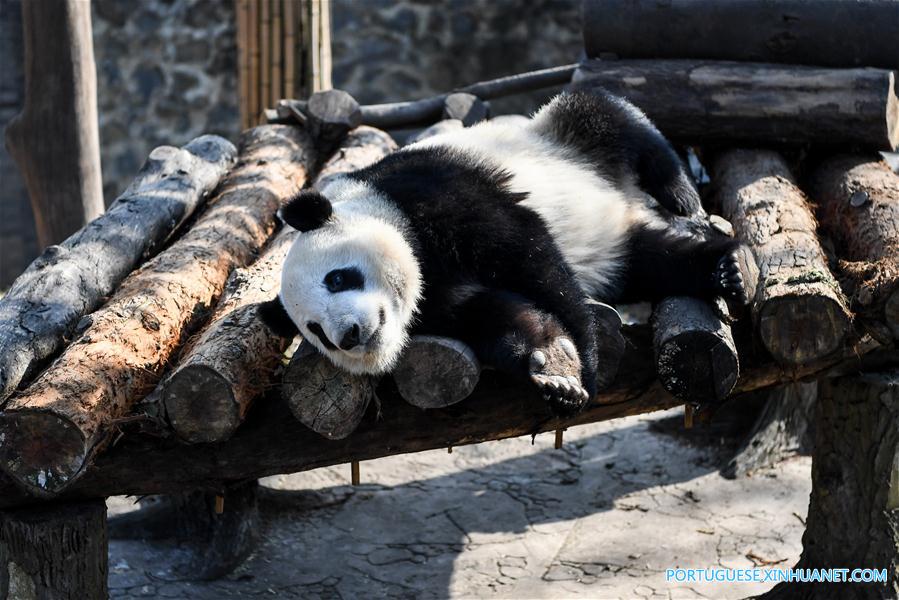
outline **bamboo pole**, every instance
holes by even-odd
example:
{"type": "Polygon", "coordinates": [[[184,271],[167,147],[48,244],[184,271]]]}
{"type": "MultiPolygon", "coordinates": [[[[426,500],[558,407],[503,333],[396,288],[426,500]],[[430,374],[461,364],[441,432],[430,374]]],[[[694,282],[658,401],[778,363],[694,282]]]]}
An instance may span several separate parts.
{"type": "Polygon", "coordinates": [[[250,84],[249,79],[250,75],[249,64],[248,36],[249,0],[235,0],[237,26],[236,30],[238,57],[239,99],[241,129],[248,129],[250,122],[249,90],[250,84]]]}
{"type": "Polygon", "coordinates": [[[260,62],[259,66],[260,76],[260,96],[259,113],[273,104],[269,95],[270,94],[271,58],[271,17],[270,4],[269,0],[257,0],[260,4],[260,19],[258,24],[259,30],[260,62]]]}
{"type": "Polygon", "coordinates": [[[282,83],[282,62],[283,58],[282,41],[282,0],[271,0],[272,4],[272,30],[271,39],[272,45],[271,68],[271,80],[270,103],[268,107],[274,106],[277,101],[283,97],[281,85],[282,83]]]}
{"type": "Polygon", "coordinates": [[[259,69],[259,35],[257,23],[258,23],[258,4],[257,0],[248,0],[248,41],[247,45],[250,60],[248,84],[249,86],[249,107],[248,112],[251,125],[257,121],[261,112],[260,108],[258,79],[259,69]]]}
{"type": "Polygon", "coordinates": [[[287,99],[295,97],[296,42],[298,18],[295,9],[296,4],[294,0],[285,0],[284,7],[284,26],[283,30],[284,38],[283,50],[284,60],[284,95],[287,99]]]}

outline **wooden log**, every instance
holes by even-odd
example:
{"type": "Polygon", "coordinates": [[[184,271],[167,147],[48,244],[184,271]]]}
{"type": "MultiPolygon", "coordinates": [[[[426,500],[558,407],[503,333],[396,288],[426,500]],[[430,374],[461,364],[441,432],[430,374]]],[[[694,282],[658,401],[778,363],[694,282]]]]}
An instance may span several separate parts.
{"type": "MultiPolygon", "coordinates": [[[[296,236],[295,229],[285,228],[277,234],[258,261],[244,269],[237,269],[231,276],[210,323],[181,354],[181,359],[171,374],[157,387],[170,424],[181,439],[190,442],[210,442],[227,440],[242,421],[253,400],[273,383],[273,373],[286,346],[285,340],[272,334],[257,316],[258,304],[274,297],[280,286],[280,274],[284,259],[296,236]]],[[[352,131],[337,151],[319,172],[318,181],[364,167],[384,156],[397,147],[388,134],[371,128],[363,127],[352,131]]],[[[290,187],[304,179],[297,171],[303,164],[292,161],[284,149],[273,148],[269,156],[266,174],[281,185],[290,187]],[[273,160],[280,152],[281,161],[273,160]]]]}
{"type": "Polygon", "coordinates": [[[108,546],[105,502],[101,499],[69,504],[36,506],[0,512],[0,598],[26,599],[80,600],[91,598],[106,598],[108,594],[108,546]]]}
{"type": "Polygon", "coordinates": [[[469,127],[488,118],[489,114],[489,110],[487,104],[476,96],[472,94],[464,92],[450,93],[444,100],[443,113],[443,119],[456,119],[461,121],[465,127],[469,127]]]}
{"type": "MultiPolygon", "coordinates": [[[[414,101],[361,106],[363,124],[385,129],[408,128],[428,126],[440,120],[448,93],[414,101]]],[[[454,91],[471,94],[483,100],[488,100],[526,92],[565,85],[569,83],[577,65],[572,64],[509,76],[477,83],[460,88],[454,91]]]]}
{"type": "Polygon", "coordinates": [[[9,122],[5,130],[6,145],[23,176],[31,201],[39,243],[44,247],[60,242],[100,215],[104,209],[100,161],[96,90],[96,74],[94,62],[90,4],[76,0],[60,0],[56,2],[28,2],[21,4],[25,54],[25,97],[23,111],[9,122]]]}
{"type": "MultiPolygon", "coordinates": [[[[467,400],[446,409],[424,412],[403,402],[389,386],[379,386],[380,411],[369,411],[354,434],[343,440],[326,440],[297,421],[275,392],[248,415],[248,419],[227,443],[186,445],[172,438],[133,432],[126,435],[88,467],[84,475],[57,497],[62,500],[115,495],[143,495],[199,489],[219,490],[224,482],[250,479],[399,454],[526,435],[668,408],[681,404],[659,385],[651,364],[651,333],[641,326],[625,332],[628,345],[616,383],[577,417],[562,421],[548,418],[545,402],[529,386],[490,371],[483,372],[480,384],[467,400]]],[[[748,362],[734,393],[741,393],[794,381],[854,372],[895,362],[895,355],[877,349],[873,342],[789,371],[771,361],[748,362]]],[[[34,504],[36,497],[13,482],[8,476],[0,472],[0,509],[34,504]]]]}
{"type": "Polygon", "coordinates": [[[25,380],[31,377],[52,356],[61,350],[83,316],[97,308],[128,274],[145,258],[160,248],[170,236],[202,203],[234,161],[236,150],[231,143],[217,136],[203,136],[192,141],[181,149],[166,146],[155,148],[134,181],[104,214],[57,246],[48,247],[14,283],[0,302],[0,403],[4,400],[25,380]]]}
{"type": "Polygon", "coordinates": [[[850,318],[842,292],[832,274],[816,234],[816,223],[805,197],[794,181],[789,169],[781,156],[770,151],[733,150],[724,153],[713,160],[710,171],[714,189],[713,202],[724,217],[732,223],[737,236],[751,247],[760,268],[759,282],[752,309],[762,343],[775,359],[786,365],[798,365],[815,360],[838,350],[850,328],[850,318]]]}
{"type": "Polygon", "coordinates": [[[343,139],[349,131],[360,125],[361,121],[361,112],[358,102],[347,92],[340,90],[328,90],[314,93],[305,106],[305,116],[309,130],[316,142],[332,147],[343,139]]]}
{"type": "Polygon", "coordinates": [[[689,404],[698,405],[723,402],[734,388],[739,377],[739,358],[730,325],[724,322],[707,302],[691,297],[672,297],[664,300],[656,306],[653,314],[654,350],[657,371],[662,384],[671,394],[689,404]]]}
{"type": "Polygon", "coordinates": [[[125,416],[133,405],[152,390],[176,349],[208,313],[210,305],[220,294],[231,269],[249,262],[274,230],[278,208],[285,189],[269,180],[267,160],[274,146],[289,146],[297,162],[311,159],[307,138],[297,129],[285,126],[264,126],[247,131],[241,138],[239,163],[224,182],[217,200],[184,236],[125,280],[111,300],[92,316],[92,322],[80,337],[26,390],[11,398],[0,417],[0,466],[19,483],[39,494],[52,495],[71,483],[108,439],[117,419],[125,416]]]}
{"type": "MultiPolygon", "coordinates": [[[[327,440],[297,421],[275,391],[256,407],[227,443],[185,445],[175,438],[129,433],[99,457],[78,480],[60,494],[59,499],[68,499],[177,492],[193,489],[221,490],[222,482],[238,481],[399,454],[533,434],[588,423],[669,408],[681,404],[658,383],[652,361],[651,332],[643,327],[629,327],[625,333],[627,344],[616,381],[582,413],[568,420],[551,419],[541,395],[526,383],[489,370],[482,373],[480,384],[468,399],[445,409],[423,411],[408,404],[386,385],[379,386],[380,411],[369,411],[354,434],[342,440],[327,440]]],[[[734,394],[793,381],[858,370],[895,360],[895,354],[883,353],[873,344],[852,348],[812,364],[786,369],[775,363],[747,360],[734,394]]],[[[35,503],[34,495],[16,485],[9,477],[0,473],[0,509],[35,503]]]]}
{"type": "Polygon", "coordinates": [[[574,75],[571,90],[604,89],[627,98],[646,113],[665,135],[678,141],[708,144],[712,142],[838,146],[853,145],[878,150],[893,150],[899,145],[899,111],[894,72],[877,69],[832,69],[752,63],[717,62],[690,60],[592,60],[584,63],[574,75]]]}
{"type": "Polygon", "coordinates": [[[872,66],[893,69],[899,68],[899,54],[896,50],[896,41],[899,37],[899,6],[891,0],[840,0],[825,2],[810,0],[735,1],[705,0],[585,0],[583,7],[583,28],[586,53],[591,58],[611,54],[624,58],[676,58],[717,59],[848,67],[872,66]]]}
{"type": "Polygon", "coordinates": [[[851,307],[872,334],[885,343],[892,339],[899,339],[899,177],[876,155],[843,155],[826,160],[818,166],[810,179],[809,192],[818,207],[818,215],[823,229],[836,245],[836,253],[841,259],[837,275],[851,300],[851,307]]]}
{"type": "Polygon", "coordinates": [[[887,576],[886,581],[853,586],[841,583],[780,584],[761,597],[766,599],[783,598],[821,599],[840,597],[881,599],[899,597],[899,456],[899,372],[894,368],[882,372],[857,374],[822,382],[816,413],[816,444],[812,465],[812,488],[802,554],[796,567],[801,569],[854,568],[885,569],[887,576]],[[847,588],[857,588],[858,592],[846,594],[847,588]]]}
{"type": "Polygon", "coordinates": [[[608,387],[614,382],[619,370],[619,366],[625,351],[625,340],[622,334],[622,318],[615,308],[605,303],[589,300],[588,304],[591,308],[596,329],[598,362],[597,373],[597,389],[602,390],[608,387]]]}
{"type": "Polygon", "coordinates": [[[415,336],[392,372],[393,378],[400,396],[412,405],[422,409],[442,408],[460,402],[470,395],[479,381],[481,368],[480,364],[470,347],[457,340],[436,336],[415,336]]]}
{"type": "Polygon", "coordinates": [[[344,439],[352,433],[361,421],[372,398],[377,378],[373,376],[354,374],[341,370],[326,357],[305,343],[303,348],[294,354],[285,372],[281,387],[281,394],[296,419],[313,431],[328,439],[335,440],[344,439]]]}

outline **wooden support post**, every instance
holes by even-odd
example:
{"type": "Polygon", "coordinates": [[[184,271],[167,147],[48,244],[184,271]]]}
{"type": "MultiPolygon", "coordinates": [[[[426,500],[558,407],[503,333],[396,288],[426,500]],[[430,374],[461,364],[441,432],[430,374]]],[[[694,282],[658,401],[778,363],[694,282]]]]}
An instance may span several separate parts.
{"type": "Polygon", "coordinates": [[[178,226],[194,213],[233,163],[237,152],[231,143],[217,136],[201,136],[180,149],[164,146],[153,150],[135,180],[104,214],[57,246],[48,247],[14,283],[0,302],[0,403],[44,365],[49,357],[59,352],[78,327],[83,329],[90,323],[90,317],[79,323],[83,316],[97,308],[141,261],[159,249],[178,226]]]}
{"type": "Polygon", "coordinates": [[[554,433],[554,449],[560,449],[563,447],[564,429],[557,429],[554,433]]]}
{"type": "Polygon", "coordinates": [[[810,180],[809,192],[818,207],[818,215],[822,228],[835,243],[837,255],[841,258],[837,274],[841,284],[851,300],[851,307],[868,331],[883,343],[889,343],[891,339],[899,340],[899,178],[878,155],[842,155],[823,161],[815,170],[810,180]]]}
{"type": "Polygon", "coordinates": [[[783,364],[793,366],[814,361],[837,351],[849,331],[850,321],[845,299],[832,274],[816,233],[816,223],[805,197],[796,185],[784,159],[776,152],[757,150],[732,150],[714,158],[710,169],[714,188],[713,201],[723,216],[733,224],[737,237],[747,242],[757,259],[760,275],[753,311],[761,341],[774,358],[783,364]]]}
{"type": "Polygon", "coordinates": [[[44,247],[58,243],[101,214],[104,209],[100,162],[96,91],[96,67],[94,62],[90,3],[79,0],[59,0],[52,2],[23,2],[22,8],[25,54],[25,98],[23,111],[8,124],[5,135],[7,147],[23,175],[34,213],[39,243],[44,247]]]}
{"type": "Polygon", "coordinates": [[[359,461],[351,461],[351,483],[354,487],[360,485],[360,465],[359,461]]]}
{"type": "Polygon", "coordinates": [[[464,127],[469,127],[488,118],[489,114],[488,105],[482,100],[473,94],[462,92],[449,94],[445,99],[443,109],[443,118],[460,120],[464,127]]]}
{"type": "Polygon", "coordinates": [[[76,600],[107,598],[108,594],[108,549],[105,500],[90,500],[76,503],[43,505],[0,512],[0,598],[29,600],[33,599],[76,600]]]}
{"type": "Polygon", "coordinates": [[[851,584],[780,584],[762,598],[818,599],[833,598],[885,599],[899,597],[899,371],[893,369],[885,372],[854,375],[822,381],[816,415],[816,437],[812,471],[813,485],[799,568],[866,568],[887,570],[887,581],[883,583],[851,584]]]}
{"type": "Polygon", "coordinates": [[[657,371],[662,384],[671,394],[689,404],[701,405],[722,403],[734,388],[739,377],[739,360],[730,325],[723,322],[708,302],[688,297],[672,297],[664,300],[656,307],[653,314],[654,344],[657,371]]]}
{"type": "MultiPolygon", "coordinates": [[[[280,287],[281,265],[297,233],[292,228],[284,228],[271,241],[260,259],[250,266],[232,273],[223,296],[208,327],[195,337],[170,376],[157,387],[164,402],[170,423],[181,438],[190,442],[209,442],[227,440],[242,421],[252,402],[270,385],[286,344],[285,340],[272,334],[257,315],[258,304],[272,298],[280,287]]],[[[363,126],[351,132],[339,149],[321,169],[317,180],[320,185],[329,177],[364,167],[389,153],[397,146],[387,133],[363,126]]],[[[281,185],[296,185],[299,181],[288,164],[284,164],[270,176],[278,179],[281,185]]],[[[300,397],[313,391],[304,386],[302,377],[297,377],[298,391],[290,391],[288,395],[300,397]]],[[[270,158],[266,169],[276,169],[270,158]]]]}
{"type": "Polygon", "coordinates": [[[155,386],[173,354],[208,313],[209,306],[220,295],[231,269],[249,263],[273,232],[284,188],[273,187],[266,175],[268,148],[271,143],[291,146],[299,162],[307,156],[306,138],[287,126],[266,126],[247,131],[241,138],[241,162],[223,183],[218,199],[184,236],[124,281],[108,304],[92,315],[92,323],[70,347],[30,387],[10,400],[0,416],[0,467],[23,486],[38,495],[51,496],[72,483],[115,431],[115,421],[123,416],[155,386]]]}
{"type": "Polygon", "coordinates": [[[850,145],[890,151],[899,145],[899,101],[895,87],[896,75],[893,71],[867,68],[837,69],[754,63],[689,60],[592,60],[584,63],[575,74],[570,89],[588,91],[598,87],[625,97],[642,109],[666,136],[681,142],[702,144],[723,143],[806,145],[812,143],[831,146],[850,145]]]}

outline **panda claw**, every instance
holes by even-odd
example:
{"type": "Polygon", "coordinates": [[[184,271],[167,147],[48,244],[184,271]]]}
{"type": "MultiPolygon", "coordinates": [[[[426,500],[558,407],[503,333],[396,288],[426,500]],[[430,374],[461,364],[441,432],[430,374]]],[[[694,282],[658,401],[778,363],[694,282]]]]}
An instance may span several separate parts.
{"type": "Polygon", "coordinates": [[[569,338],[558,337],[545,347],[532,351],[528,361],[531,380],[540,390],[551,411],[558,416],[569,416],[577,413],[590,397],[580,381],[581,363],[576,348],[569,338]]]}

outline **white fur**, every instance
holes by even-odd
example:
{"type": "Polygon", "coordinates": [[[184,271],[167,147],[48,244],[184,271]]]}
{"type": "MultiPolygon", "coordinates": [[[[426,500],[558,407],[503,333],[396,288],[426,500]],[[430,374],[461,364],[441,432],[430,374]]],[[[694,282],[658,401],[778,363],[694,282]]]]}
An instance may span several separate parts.
{"type": "Polygon", "coordinates": [[[390,370],[406,344],[408,326],[417,308],[422,285],[418,263],[403,234],[406,225],[400,212],[369,186],[339,177],[322,190],[333,203],[334,215],[324,227],[298,235],[288,254],[282,272],[281,300],[286,310],[304,337],[341,368],[354,373],[382,373],[390,370]],[[356,266],[365,276],[364,289],[331,294],[322,282],[329,271],[356,266]],[[328,337],[336,346],[348,326],[360,325],[363,340],[371,340],[349,351],[328,349],[306,328],[309,321],[319,323],[328,337]],[[384,325],[380,324],[380,310],[385,312],[384,325]],[[396,282],[402,282],[402,288],[397,291],[396,282]]]}
{"type": "Polygon", "coordinates": [[[573,152],[557,144],[545,134],[547,114],[545,108],[526,123],[510,122],[484,122],[471,128],[437,135],[412,145],[407,148],[449,147],[473,154],[481,160],[498,166],[512,175],[510,190],[529,194],[522,204],[538,213],[546,223],[567,261],[574,271],[582,288],[587,294],[601,296],[605,294],[615,275],[622,268],[627,232],[635,221],[649,222],[653,218],[642,202],[633,202],[643,195],[634,185],[623,191],[600,176],[594,167],[573,152]]]}

